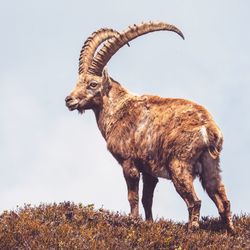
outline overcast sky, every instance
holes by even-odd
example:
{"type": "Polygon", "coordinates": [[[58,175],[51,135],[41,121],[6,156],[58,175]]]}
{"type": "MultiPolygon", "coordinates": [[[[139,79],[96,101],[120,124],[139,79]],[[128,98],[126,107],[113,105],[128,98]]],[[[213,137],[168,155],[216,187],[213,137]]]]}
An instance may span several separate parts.
{"type": "MultiPolygon", "coordinates": [[[[174,33],[166,32],[157,32],[143,36],[130,43],[131,47],[123,47],[112,59],[108,65],[109,74],[131,91],[139,94],[148,93],[169,97],[180,97],[192,100],[204,106],[213,114],[214,118],[223,132],[225,140],[221,161],[222,174],[228,195],[231,201],[233,213],[250,212],[249,190],[250,162],[249,146],[250,142],[250,116],[249,112],[250,102],[250,36],[249,32],[250,14],[250,2],[246,0],[234,1],[230,0],[218,1],[213,0],[173,1],[162,0],[154,1],[141,0],[71,1],[60,0],[48,1],[48,0],[1,1],[0,20],[0,106],[0,212],[28,203],[34,204],[68,201],[81,202],[86,205],[92,203],[98,208],[102,208],[129,213],[126,185],[119,165],[107,150],[105,143],[97,127],[93,113],[89,111],[82,115],[75,112],[69,112],[64,103],[64,99],[74,87],[78,70],[78,60],[81,47],[86,38],[94,31],[102,27],[110,27],[121,31],[129,25],[143,21],[164,21],[175,25],[182,30],[186,38],[184,41],[174,33]]],[[[171,182],[161,179],[156,189],[153,210],[155,217],[162,217],[179,221],[187,220],[187,210],[183,201],[176,192],[171,182]]],[[[201,215],[217,216],[217,209],[201,188],[198,179],[195,183],[198,195],[202,200],[201,215]]]]}

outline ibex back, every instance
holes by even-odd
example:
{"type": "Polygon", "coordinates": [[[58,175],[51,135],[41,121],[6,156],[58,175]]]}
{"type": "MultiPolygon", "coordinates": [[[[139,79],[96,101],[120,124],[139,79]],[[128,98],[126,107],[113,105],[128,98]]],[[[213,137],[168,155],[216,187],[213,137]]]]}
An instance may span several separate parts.
{"type": "Polygon", "coordinates": [[[160,22],[150,22],[131,26],[125,31],[120,33],[111,29],[101,29],[95,32],[86,40],[80,54],[79,65],[79,75],[76,86],[70,95],[66,97],[66,105],[71,110],[77,110],[81,113],[85,110],[90,109],[94,111],[98,126],[107,143],[107,148],[117,160],[122,167],[128,190],[128,198],[133,216],[138,216],[138,185],[141,174],[143,179],[143,190],[142,201],[145,212],[146,220],[152,220],[152,207],[153,193],[159,177],[170,179],[173,183],[177,191],[186,203],[189,214],[188,229],[198,228],[201,202],[194,191],[193,180],[197,175],[200,179],[203,187],[218,208],[219,213],[229,232],[234,231],[231,215],[230,206],[220,174],[219,159],[223,141],[222,133],[207,110],[203,107],[188,100],[145,95],[141,96],[133,95],[109,76],[105,67],[109,60],[120,48],[139,36],[151,32],[163,30],[172,31],[184,38],[182,32],[175,26],[160,22]],[[95,54],[97,47],[105,42],[102,48],[95,54]]]}

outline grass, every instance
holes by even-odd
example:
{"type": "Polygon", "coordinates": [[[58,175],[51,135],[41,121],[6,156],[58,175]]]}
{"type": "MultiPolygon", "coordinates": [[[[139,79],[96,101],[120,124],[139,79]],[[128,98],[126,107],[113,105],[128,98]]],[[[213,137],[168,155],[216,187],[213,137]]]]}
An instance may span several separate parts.
{"type": "Polygon", "coordinates": [[[135,219],[127,216],[101,209],[95,210],[93,205],[85,206],[68,202],[57,204],[43,204],[34,207],[26,204],[23,208],[18,208],[14,211],[5,211],[0,216],[0,249],[107,249],[174,249],[178,250],[185,249],[250,249],[250,215],[234,216],[234,222],[236,229],[236,236],[229,236],[222,227],[219,219],[204,217],[201,220],[201,229],[192,233],[188,233],[185,224],[161,219],[155,222],[146,222],[139,218],[135,219]]]}

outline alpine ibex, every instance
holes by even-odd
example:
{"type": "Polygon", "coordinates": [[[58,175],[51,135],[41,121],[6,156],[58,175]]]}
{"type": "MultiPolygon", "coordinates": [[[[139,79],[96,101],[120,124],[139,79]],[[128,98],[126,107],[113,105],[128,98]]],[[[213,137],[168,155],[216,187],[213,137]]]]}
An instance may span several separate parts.
{"type": "Polygon", "coordinates": [[[198,175],[203,187],[217,207],[220,215],[228,231],[233,232],[234,230],[230,208],[230,203],[227,198],[224,186],[221,180],[219,162],[219,158],[222,147],[223,139],[222,133],[207,110],[194,102],[183,99],[171,98],[162,98],[157,96],[145,95],[139,96],[132,94],[109,76],[105,67],[108,62],[117,51],[132,40],[146,33],[163,30],[175,32],[184,39],[182,32],[174,26],[161,22],[149,22],[131,26],[121,33],[111,29],[101,29],[93,33],[85,42],[80,54],[79,65],[79,75],[76,86],[69,96],[65,100],[70,111],[77,109],[81,114],[85,110],[90,109],[94,111],[98,126],[107,143],[107,147],[122,167],[128,190],[128,199],[130,204],[132,216],[138,216],[138,185],[141,174],[143,179],[143,192],[142,199],[146,220],[152,220],[152,205],[153,193],[159,177],[172,180],[176,190],[183,199],[188,207],[189,217],[188,229],[199,228],[199,218],[201,202],[194,191],[193,180],[198,175]],[[102,48],[95,54],[97,47],[105,42],[102,48]]]}

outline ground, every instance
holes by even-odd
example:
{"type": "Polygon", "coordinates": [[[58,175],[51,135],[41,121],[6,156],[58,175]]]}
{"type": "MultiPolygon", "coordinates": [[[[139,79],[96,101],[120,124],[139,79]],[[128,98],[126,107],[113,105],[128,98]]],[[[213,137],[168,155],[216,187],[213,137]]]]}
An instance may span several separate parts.
{"type": "Polygon", "coordinates": [[[228,235],[222,227],[220,220],[216,218],[211,218],[205,217],[201,218],[201,228],[194,232],[188,233],[185,223],[177,223],[172,221],[161,219],[155,222],[146,222],[141,218],[134,219],[128,216],[101,209],[96,210],[93,205],[89,205],[85,206],[68,202],[64,202],[59,204],[43,204],[36,206],[26,205],[13,211],[4,211],[0,216],[0,249],[113,249],[209,249],[250,249],[250,216],[243,214],[239,216],[235,214],[233,218],[236,230],[236,235],[232,236],[228,235]]]}

